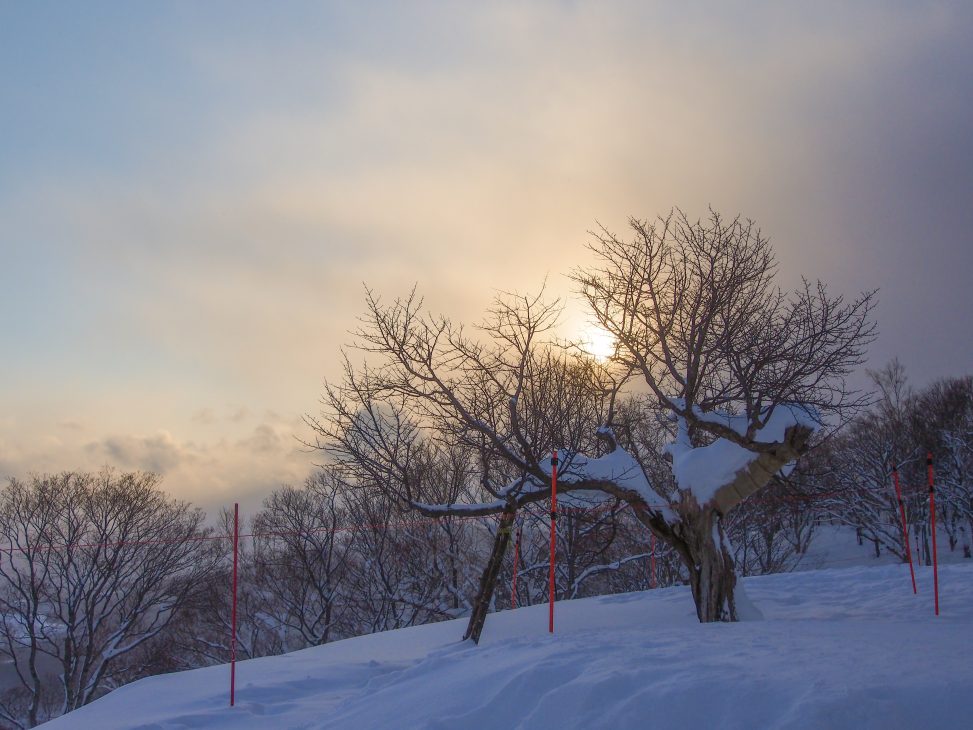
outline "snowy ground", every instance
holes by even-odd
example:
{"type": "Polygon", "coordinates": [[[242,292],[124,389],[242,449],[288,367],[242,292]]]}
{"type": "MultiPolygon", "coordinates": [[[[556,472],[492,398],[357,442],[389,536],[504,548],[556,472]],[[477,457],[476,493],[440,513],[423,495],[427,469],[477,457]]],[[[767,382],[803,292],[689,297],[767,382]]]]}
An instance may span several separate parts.
{"type": "Polygon", "coordinates": [[[650,728],[959,728],[973,725],[973,565],[957,564],[940,568],[941,617],[933,617],[931,568],[919,569],[919,596],[912,595],[907,568],[901,565],[802,572],[744,579],[745,590],[766,620],[701,626],[696,621],[687,587],[558,603],[556,635],[547,634],[547,607],[538,606],[490,615],[480,647],[458,642],[465,624],[456,621],[361,637],[287,655],[239,663],[236,708],[227,707],[228,667],[214,667],[142,680],[43,727],[52,729],[109,728],[241,728],[470,729],[555,728],[559,730],[650,728]]]}
{"type": "MultiPolygon", "coordinates": [[[[883,548],[879,557],[875,556],[872,541],[865,540],[859,546],[854,530],[846,526],[823,525],[816,528],[808,551],[794,568],[798,571],[828,568],[844,568],[856,566],[894,565],[900,562],[898,558],[883,548]]],[[[964,558],[962,549],[958,546],[951,551],[948,544],[948,538],[941,530],[937,541],[939,565],[971,563],[973,560],[964,558]]],[[[919,563],[919,552],[916,547],[916,543],[912,541],[913,556],[919,563]]],[[[914,539],[910,533],[910,541],[914,539]]]]}

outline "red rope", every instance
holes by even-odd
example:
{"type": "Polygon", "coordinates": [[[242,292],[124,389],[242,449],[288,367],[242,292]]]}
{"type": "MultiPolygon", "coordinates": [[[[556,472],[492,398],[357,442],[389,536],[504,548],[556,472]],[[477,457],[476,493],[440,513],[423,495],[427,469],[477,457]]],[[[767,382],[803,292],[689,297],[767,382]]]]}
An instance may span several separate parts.
{"type": "MultiPolygon", "coordinates": [[[[300,536],[310,536],[314,534],[333,532],[352,532],[356,530],[378,530],[399,529],[437,524],[444,519],[459,521],[496,519],[496,515],[445,515],[441,517],[430,517],[392,522],[358,524],[316,528],[312,530],[270,531],[239,533],[238,538],[266,538],[300,536]]],[[[234,539],[232,534],[218,535],[202,535],[169,539],[127,540],[97,543],[66,543],[27,547],[17,547],[13,546],[0,548],[0,552],[11,554],[15,552],[26,553],[32,551],[40,552],[73,548],[125,547],[230,540],[234,539]]],[[[781,495],[769,497],[750,497],[747,501],[751,503],[771,503],[790,500],[810,502],[819,501],[847,493],[841,490],[808,495],[781,495]]],[[[561,507],[558,512],[568,515],[580,515],[591,514],[611,509],[613,505],[601,505],[593,507],[561,507]]],[[[659,510],[672,508],[671,504],[655,503],[645,503],[646,507],[659,510]]],[[[919,489],[905,488],[917,494],[919,489]]],[[[877,491],[869,488],[865,491],[877,491]]]]}

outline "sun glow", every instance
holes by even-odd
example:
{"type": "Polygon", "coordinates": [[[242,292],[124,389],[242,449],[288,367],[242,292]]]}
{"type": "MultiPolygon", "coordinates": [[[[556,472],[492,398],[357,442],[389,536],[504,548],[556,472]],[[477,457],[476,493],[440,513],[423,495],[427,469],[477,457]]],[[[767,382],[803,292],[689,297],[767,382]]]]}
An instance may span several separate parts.
{"type": "Polygon", "coordinates": [[[589,325],[584,329],[581,339],[581,348],[587,353],[600,363],[604,363],[615,353],[616,347],[616,341],[613,335],[598,325],[589,325]]]}

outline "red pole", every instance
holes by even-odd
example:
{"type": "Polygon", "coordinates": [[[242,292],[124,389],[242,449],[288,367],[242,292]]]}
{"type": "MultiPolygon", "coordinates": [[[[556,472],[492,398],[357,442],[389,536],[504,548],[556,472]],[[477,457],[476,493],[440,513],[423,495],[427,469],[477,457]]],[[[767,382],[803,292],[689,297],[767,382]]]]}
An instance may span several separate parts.
{"type": "Polygon", "coordinates": [[[917,592],[914,570],[908,536],[906,516],[904,508],[904,504],[901,493],[898,475],[897,466],[893,464],[893,480],[899,506],[903,530],[904,544],[909,564],[912,583],[914,594],[918,593],[917,592]]]}
{"type": "Polygon", "coordinates": [[[556,588],[555,583],[556,526],[557,514],[557,467],[558,463],[557,450],[555,449],[552,456],[552,483],[550,537],[551,541],[550,548],[549,600],[549,633],[554,633],[554,605],[556,588]]]}
{"type": "Polygon", "coordinates": [[[656,550],[656,537],[654,531],[651,535],[650,561],[651,565],[650,588],[655,589],[657,585],[656,556],[655,552],[656,550]]]}
{"type": "Polygon", "coordinates": [[[239,513],[239,508],[236,502],[234,508],[233,558],[232,581],[231,639],[230,648],[231,659],[230,688],[230,707],[235,705],[235,673],[237,630],[237,595],[238,549],[239,527],[238,523],[239,513]]]}
{"type": "Polygon", "coordinates": [[[515,609],[517,606],[517,582],[519,562],[520,546],[522,534],[521,528],[518,528],[515,543],[511,596],[511,608],[515,609]]]}
{"type": "Polygon", "coordinates": [[[932,544],[934,575],[935,615],[939,616],[938,570],[937,546],[936,533],[936,520],[935,501],[934,478],[932,453],[927,451],[927,465],[930,505],[930,513],[932,537],[932,544]]]}

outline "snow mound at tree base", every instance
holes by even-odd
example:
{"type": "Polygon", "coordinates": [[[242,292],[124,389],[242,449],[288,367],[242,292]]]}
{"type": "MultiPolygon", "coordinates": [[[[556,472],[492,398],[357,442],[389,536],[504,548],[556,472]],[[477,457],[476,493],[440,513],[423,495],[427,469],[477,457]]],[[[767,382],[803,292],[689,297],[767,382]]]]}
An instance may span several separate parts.
{"type": "Polygon", "coordinates": [[[941,617],[933,617],[931,569],[918,569],[919,596],[912,595],[907,566],[892,566],[806,572],[744,579],[747,593],[766,620],[699,626],[687,587],[557,603],[557,634],[547,634],[547,606],[536,606],[490,615],[480,647],[458,641],[466,622],[454,621],[351,639],[286,655],[241,662],[237,668],[237,708],[227,708],[229,667],[220,666],[146,679],[116,691],[101,700],[44,726],[51,729],[109,728],[354,728],[358,730],[555,728],[562,730],[661,728],[873,728],[964,727],[973,715],[973,666],[969,653],[973,624],[973,565],[950,565],[940,569],[941,617]]]}

